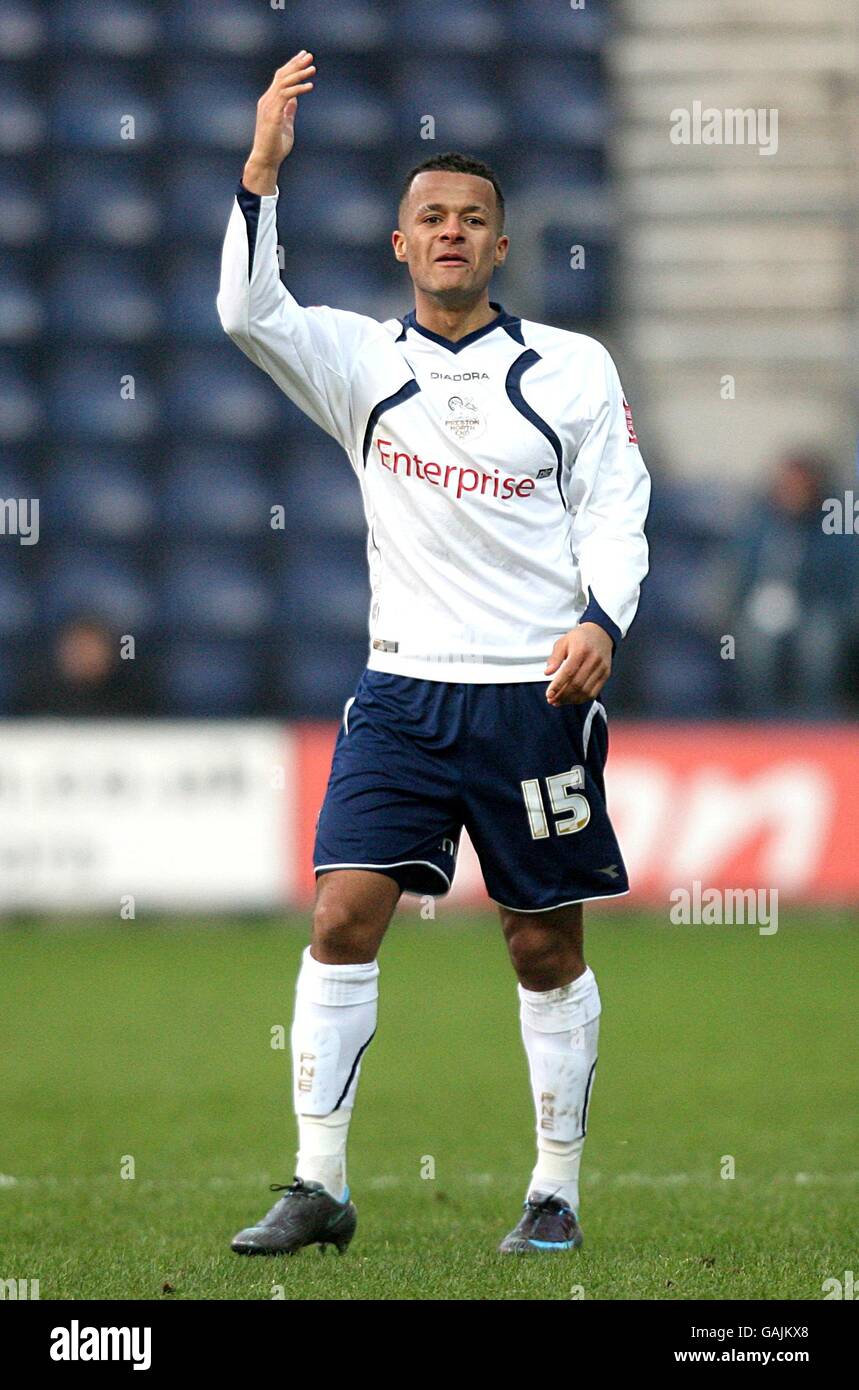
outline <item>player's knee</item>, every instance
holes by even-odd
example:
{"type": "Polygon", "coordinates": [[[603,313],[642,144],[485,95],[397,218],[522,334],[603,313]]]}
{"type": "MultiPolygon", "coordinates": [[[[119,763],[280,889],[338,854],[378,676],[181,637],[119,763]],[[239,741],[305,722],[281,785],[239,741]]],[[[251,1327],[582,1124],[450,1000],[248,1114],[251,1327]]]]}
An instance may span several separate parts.
{"type": "Polygon", "coordinates": [[[545,926],[526,921],[513,922],[506,925],[507,944],[512,965],[521,982],[528,988],[547,989],[554,988],[558,977],[568,974],[571,962],[578,957],[576,942],[566,933],[557,932],[545,926]]]}
{"type": "Polygon", "coordinates": [[[349,963],[374,959],[379,946],[383,929],[369,917],[359,904],[345,897],[330,895],[317,903],[314,911],[312,925],[312,946],[322,948],[325,959],[349,963]]]}

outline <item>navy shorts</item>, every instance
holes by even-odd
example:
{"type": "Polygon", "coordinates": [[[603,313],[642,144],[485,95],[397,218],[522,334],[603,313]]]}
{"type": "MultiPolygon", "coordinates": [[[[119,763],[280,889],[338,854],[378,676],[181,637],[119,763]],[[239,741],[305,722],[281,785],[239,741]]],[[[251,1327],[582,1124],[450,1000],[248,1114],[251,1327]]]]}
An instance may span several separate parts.
{"type": "Polygon", "coordinates": [[[325,798],[317,822],[313,861],[316,874],[343,868],[379,869],[395,878],[403,892],[442,896],[451,886],[462,827],[466,827],[477,854],[489,896],[501,905],[520,911],[538,911],[589,899],[620,895],[628,891],[627,873],[606,809],[603,773],[609,743],[605,710],[597,700],[552,708],[544,698],[549,681],[491,684],[454,683],[405,677],[367,668],[343,712],[325,798]]]}

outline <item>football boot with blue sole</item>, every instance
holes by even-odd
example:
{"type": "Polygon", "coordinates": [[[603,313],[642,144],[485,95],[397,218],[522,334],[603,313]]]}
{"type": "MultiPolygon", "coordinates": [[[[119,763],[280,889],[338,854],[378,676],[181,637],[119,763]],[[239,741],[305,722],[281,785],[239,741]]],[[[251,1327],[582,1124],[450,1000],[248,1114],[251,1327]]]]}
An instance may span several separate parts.
{"type": "Polygon", "coordinates": [[[583,1245],[583,1235],[575,1214],[567,1204],[553,1197],[535,1193],[526,1200],[520,1221],[498,1246],[498,1252],[508,1254],[525,1254],[534,1251],[557,1251],[577,1249],[583,1245]]]}
{"type": "Polygon", "coordinates": [[[337,1201],[320,1183],[297,1178],[289,1185],[271,1184],[271,1190],[285,1193],[258,1223],[239,1232],[231,1242],[231,1249],[236,1253],[250,1255],[293,1254],[305,1246],[319,1244],[322,1254],[326,1244],[333,1244],[340,1255],[346,1250],[354,1235],[357,1223],[357,1213],[347,1190],[343,1201],[337,1201]]]}

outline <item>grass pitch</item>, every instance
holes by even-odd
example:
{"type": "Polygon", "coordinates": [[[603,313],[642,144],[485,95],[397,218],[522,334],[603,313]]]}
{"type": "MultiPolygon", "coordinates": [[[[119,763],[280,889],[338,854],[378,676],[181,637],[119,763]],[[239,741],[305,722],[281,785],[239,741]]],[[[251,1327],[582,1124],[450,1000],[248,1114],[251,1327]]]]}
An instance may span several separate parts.
{"type": "Polygon", "coordinates": [[[0,1278],[39,1279],[41,1299],[688,1299],[821,1299],[823,1280],[859,1270],[859,1053],[856,1042],[859,930],[846,915],[783,914],[777,935],[761,938],[753,926],[675,927],[650,917],[590,912],[587,949],[603,998],[600,1049],[582,1175],[583,1251],[518,1259],[495,1254],[496,1243],[517,1220],[533,1158],[533,1114],[519,1032],[515,982],[494,917],[458,915],[443,905],[434,924],[401,909],[383,946],[379,1030],[364,1062],[350,1144],[350,1182],[359,1213],[358,1233],[345,1257],[310,1249],[291,1259],[238,1258],[228,1250],[230,1237],[276,1201],[266,1184],[292,1181],[296,1143],[290,1099],[288,1038],[295,976],[308,919],[285,923],[11,926],[0,933],[0,1072],[0,1278]]]}

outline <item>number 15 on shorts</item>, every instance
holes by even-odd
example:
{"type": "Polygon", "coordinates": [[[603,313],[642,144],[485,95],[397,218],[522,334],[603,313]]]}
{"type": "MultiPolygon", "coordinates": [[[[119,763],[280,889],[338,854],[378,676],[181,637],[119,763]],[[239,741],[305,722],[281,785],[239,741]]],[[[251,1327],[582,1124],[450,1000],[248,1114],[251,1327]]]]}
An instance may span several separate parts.
{"type": "MultiPolygon", "coordinates": [[[[574,766],[571,770],[544,777],[551,812],[554,817],[563,817],[554,821],[555,832],[561,835],[577,833],[587,825],[591,815],[589,803],[582,793],[585,783],[584,766],[574,766]]],[[[531,834],[533,839],[546,838],[551,834],[540,779],[534,778],[521,781],[522,791],[531,834]]]]}

